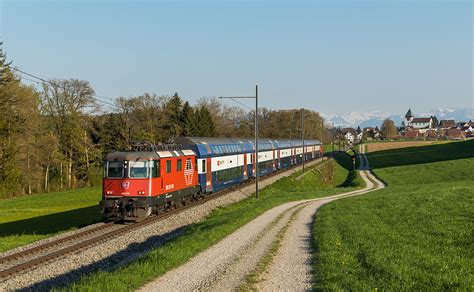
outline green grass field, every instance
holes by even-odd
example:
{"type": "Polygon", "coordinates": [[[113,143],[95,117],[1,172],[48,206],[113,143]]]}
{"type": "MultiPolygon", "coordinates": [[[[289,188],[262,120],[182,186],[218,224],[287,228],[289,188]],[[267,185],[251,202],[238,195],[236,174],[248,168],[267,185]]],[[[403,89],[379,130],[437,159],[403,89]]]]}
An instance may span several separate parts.
{"type": "Polygon", "coordinates": [[[358,189],[365,186],[360,176],[352,176],[353,181],[348,181],[351,172],[333,160],[321,167],[318,171],[307,169],[307,173],[298,181],[294,179],[302,173],[298,172],[290,177],[280,179],[275,183],[261,191],[261,197],[257,200],[253,198],[249,198],[227,207],[219,208],[203,221],[186,228],[181,236],[152,251],[139,259],[124,266],[113,268],[108,271],[100,271],[85,277],[65,289],[86,291],[99,290],[112,291],[133,290],[171,269],[185,262],[197,254],[221,240],[226,236],[266,211],[274,207],[289,201],[321,197],[358,189]],[[328,180],[324,174],[331,174],[332,179],[328,180]]]}
{"type": "Polygon", "coordinates": [[[375,168],[375,173],[388,183],[388,188],[361,196],[336,201],[321,208],[316,217],[314,227],[314,237],[315,255],[314,267],[316,284],[314,288],[318,290],[423,290],[453,290],[472,291],[474,287],[474,189],[473,185],[474,173],[474,141],[469,141],[375,152],[369,155],[369,161],[375,168]]]}
{"type": "Polygon", "coordinates": [[[36,241],[55,234],[70,230],[99,221],[101,217],[98,206],[101,196],[100,188],[89,188],[77,190],[38,195],[27,196],[13,199],[0,200],[0,252],[36,241]]]}

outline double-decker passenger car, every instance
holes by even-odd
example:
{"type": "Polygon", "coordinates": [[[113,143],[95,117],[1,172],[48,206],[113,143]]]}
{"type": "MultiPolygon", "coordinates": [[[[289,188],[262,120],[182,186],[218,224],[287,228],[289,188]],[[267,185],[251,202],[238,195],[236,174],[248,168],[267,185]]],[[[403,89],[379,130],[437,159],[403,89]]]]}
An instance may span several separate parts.
{"type": "MultiPolygon", "coordinates": [[[[173,146],[167,145],[156,146],[151,144],[136,151],[116,152],[106,155],[104,165],[103,196],[100,204],[106,219],[119,219],[136,221],[144,219],[153,213],[163,212],[169,208],[195,200],[209,193],[220,191],[235,185],[241,184],[255,178],[256,173],[254,141],[249,139],[184,137],[175,139],[173,146]]],[[[322,156],[322,148],[318,140],[304,140],[304,154],[301,140],[281,140],[259,139],[258,175],[262,176],[299,164],[304,160],[311,160],[322,156]]]]}

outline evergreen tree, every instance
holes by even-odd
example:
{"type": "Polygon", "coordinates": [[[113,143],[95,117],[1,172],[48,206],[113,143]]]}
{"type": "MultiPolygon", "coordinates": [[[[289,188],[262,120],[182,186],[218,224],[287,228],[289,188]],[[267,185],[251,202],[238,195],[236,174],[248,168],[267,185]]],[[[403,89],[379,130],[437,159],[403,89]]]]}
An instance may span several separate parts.
{"type": "Polygon", "coordinates": [[[181,131],[182,136],[190,136],[191,128],[191,122],[192,122],[190,118],[192,114],[192,108],[189,103],[189,102],[186,101],[183,106],[181,110],[179,121],[182,128],[182,133],[181,131]]]}
{"type": "Polygon", "coordinates": [[[12,63],[12,61],[8,62],[6,58],[6,54],[3,51],[3,42],[0,42],[0,86],[16,80],[17,81],[10,67],[12,63]]]}
{"type": "Polygon", "coordinates": [[[164,127],[167,132],[167,136],[168,140],[172,138],[181,136],[182,131],[183,127],[180,120],[181,116],[182,101],[177,92],[169,99],[170,100],[166,103],[166,107],[165,116],[166,116],[165,121],[164,127]]]}
{"type": "Polygon", "coordinates": [[[199,111],[199,123],[201,126],[201,136],[209,137],[213,137],[215,134],[215,125],[213,120],[209,111],[205,106],[201,106],[201,107],[199,111]]]}

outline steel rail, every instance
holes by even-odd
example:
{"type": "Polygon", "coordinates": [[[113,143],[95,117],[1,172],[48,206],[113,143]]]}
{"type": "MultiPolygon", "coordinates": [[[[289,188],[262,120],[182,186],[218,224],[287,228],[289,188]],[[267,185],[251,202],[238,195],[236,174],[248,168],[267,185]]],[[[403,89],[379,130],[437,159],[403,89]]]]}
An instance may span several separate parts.
{"type": "MultiPolygon", "coordinates": [[[[249,180],[242,184],[231,188],[214,193],[212,193],[193,203],[182,206],[173,210],[150,217],[142,221],[131,224],[99,235],[45,255],[40,256],[15,266],[0,271],[0,281],[3,281],[12,275],[27,271],[56,259],[81,250],[130,231],[141,228],[178,213],[205,203],[216,198],[243,188],[254,182],[254,180],[249,180]]],[[[101,230],[114,226],[113,222],[77,234],[68,236],[64,238],[49,242],[45,244],[1,258],[0,263],[4,264],[6,262],[23,257],[28,254],[30,255],[44,250],[74,239],[95,233],[101,230]]],[[[262,177],[263,181],[268,179],[274,176],[291,170],[300,166],[299,164],[269,174],[262,177]]]]}

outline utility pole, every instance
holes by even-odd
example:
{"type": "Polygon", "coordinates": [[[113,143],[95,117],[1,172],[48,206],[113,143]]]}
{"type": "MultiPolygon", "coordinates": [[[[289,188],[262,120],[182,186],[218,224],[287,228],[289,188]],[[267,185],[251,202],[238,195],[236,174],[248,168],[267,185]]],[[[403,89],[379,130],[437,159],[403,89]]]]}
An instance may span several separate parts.
{"type": "Polygon", "coordinates": [[[259,173],[258,158],[258,153],[259,149],[258,144],[258,85],[256,85],[255,88],[255,96],[251,96],[229,97],[219,97],[217,98],[224,99],[229,99],[233,100],[238,103],[247,107],[246,105],[239,102],[234,99],[255,99],[255,118],[254,122],[255,128],[254,132],[255,136],[254,138],[255,148],[255,172],[256,170],[255,179],[256,187],[255,196],[258,200],[259,196],[259,190],[258,186],[259,180],[258,171],[259,173]]]}
{"type": "Polygon", "coordinates": [[[301,108],[301,136],[303,149],[302,158],[302,170],[304,174],[305,158],[305,154],[304,137],[304,108],[301,108]]]}
{"type": "Polygon", "coordinates": [[[259,197],[259,187],[258,185],[259,181],[259,177],[258,152],[258,85],[256,85],[255,90],[255,134],[254,132],[255,138],[255,157],[256,173],[256,177],[255,175],[256,181],[256,199],[260,198],[259,197]]]}
{"type": "MultiPolygon", "coordinates": [[[[324,121],[322,115],[321,118],[321,144],[324,148],[323,137],[324,139],[324,121]]],[[[324,152],[321,158],[322,160],[323,162],[324,156],[324,152]]]]}

